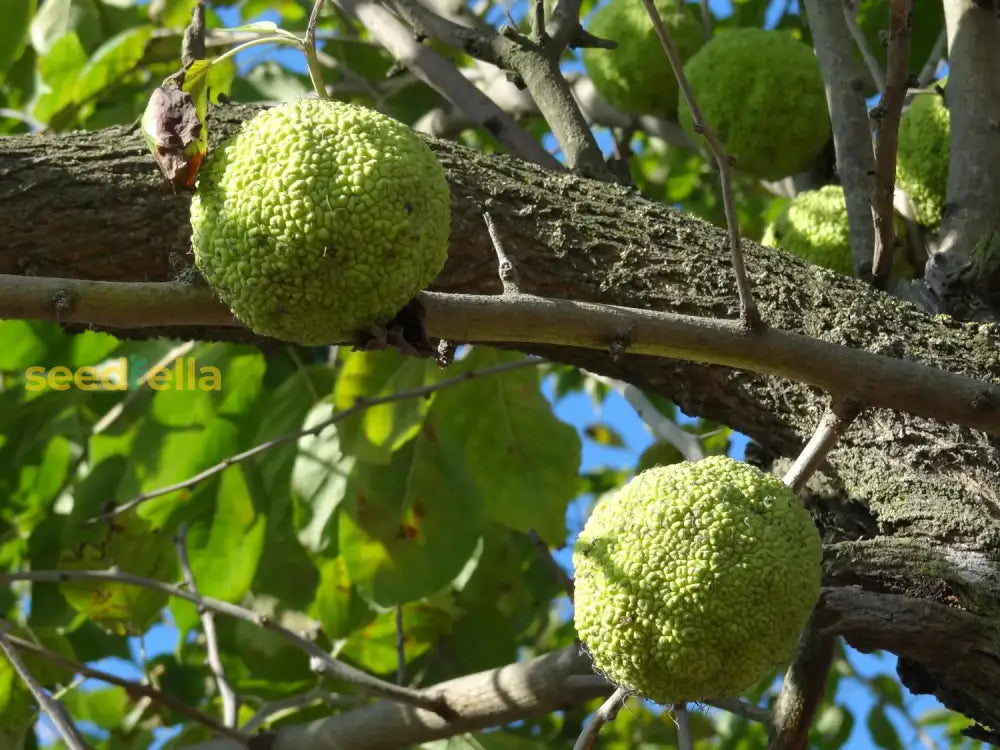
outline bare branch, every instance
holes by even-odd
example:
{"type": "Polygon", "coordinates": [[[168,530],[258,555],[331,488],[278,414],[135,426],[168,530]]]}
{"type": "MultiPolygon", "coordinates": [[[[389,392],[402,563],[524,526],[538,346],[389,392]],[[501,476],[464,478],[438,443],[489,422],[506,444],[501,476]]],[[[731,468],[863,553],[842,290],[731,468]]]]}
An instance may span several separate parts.
{"type": "Polygon", "coordinates": [[[1000,203],[984,197],[1000,195],[1000,108],[1000,77],[996,73],[1000,68],[1000,32],[995,14],[985,3],[968,0],[943,0],[948,38],[949,77],[946,97],[950,118],[950,147],[946,213],[940,232],[943,250],[971,257],[975,247],[988,232],[996,230],[1000,224],[1000,203]]]}
{"type": "Polygon", "coordinates": [[[871,209],[871,203],[875,165],[872,137],[864,95],[864,83],[855,59],[847,25],[844,21],[845,16],[854,21],[849,0],[844,0],[842,13],[831,0],[803,0],[812,34],[819,66],[824,80],[834,139],[837,171],[844,189],[851,246],[852,265],[857,276],[866,278],[870,272],[874,242],[874,227],[871,209]]]}
{"type": "Polygon", "coordinates": [[[943,28],[939,34],[925,64],[922,68],[918,78],[917,84],[919,88],[924,88],[930,85],[936,78],[937,70],[942,59],[947,51],[947,29],[943,28]]]}
{"type": "Polygon", "coordinates": [[[510,153],[552,170],[562,170],[562,166],[533,136],[522,128],[459,72],[453,64],[428,46],[420,44],[389,10],[373,0],[337,0],[338,5],[346,12],[358,18],[376,40],[421,80],[464,111],[472,121],[495,137],[510,153]]]}
{"type": "Polygon", "coordinates": [[[438,695],[388,683],[336,659],[315,643],[287,629],[266,616],[227,602],[191,592],[177,586],[115,570],[40,570],[27,572],[0,572],[0,583],[9,584],[18,581],[60,583],[71,580],[116,582],[137,586],[186,600],[198,607],[241,620],[274,633],[300,649],[310,657],[310,665],[314,672],[351,684],[368,693],[423,708],[436,714],[446,721],[455,716],[452,708],[438,695]]]}
{"type": "Polygon", "coordinates": [[[504,249],[498,232],[488,212],[483,215],[498,261],[498,271],[503,287],[503,295],[513,296],[520,293],[518,282],[518,273],[516,267],[507,255],[504,249]]]}
{"type": "Polygon", "coordinates": [[[336,413],[309,428],[261,443],[245,451],[235,454],[212,466],[184,480],[140,494],[130,500],[86,521],[88,525],[106,521],[131,510],[149,500],[179,491],[189,489],[232,466],[280,446],[308,436],[317,436],[330,426],[360,412],[382,404],[423,397],[462,382],[481,377],[494,375],[541,363],[541,358],[527,357],[525,359],[507,362],[487,368],[468,371],[460,375],[421,387],[373,398],[360,399],[352,406],[336,413]]]}
{"type": "Polygon", "coordinates": [[[573,750],[591,750],[595,747],[600,730],[605,724],[614,720],[630,694],[629,689],[619,686],[614,692],[598,709],[591,720],[584,728],[574,745],[573,750]]]}
{"type": "MultiPolygon", "coordinates": [[[[627,352],[722,365],[791,379],[822,389],[834,397],[854,397],[865,407],[884,408],[1000,434],[1000,385],[914,362],[828,342],[795,332],[768,328],[750,335],[738,321],[692,317],[685,315],[520,294],[516,298],[424,292],[417,296],[426,311],[428,330],[432,337],[467,343],[547,344],[607,351],[622,331],[630,331],[627,352]]],[[[238,324],[208,288],[172,283],[127,283],[0,275],[0,317],[51,320],[114,327],[136,327],[136,299],[143,300],[141,325],[238,324]],[[57,304],[60,298],[74,301],[69,306],[57,304]]]]}
{"type": "Polygon", "coordinates": [[[878,124],[875,152],[875,182],[872,200],[872,211],[875,229],[875,243],[872,267],[875,286],[886,288],[891,270],[895,232],[894,228],[893,209],[899,123],[909,83],[909,43],[912,0],[890,0],[890,36],[887,51],[887,77],[885,90],[879,104],[872,112],[878,124]]]}
{"type": "MultiPolygon", "coordinates": [[[[219,648],[215,625],[214,613],[207,609],[199,609],[198,613],[206,641],[206,660],[213,674],[223,708],[223,724],[228,727],[237,727],[238,718],[239,698],[231,686],[226,676],[219,648]]],[[[186,585],[191,592],[197,594],[198,592],[188,557],[186,540],[188,528],[184,522],[178,530],[175,542],[177,550],[179,562],[186,585]]]]}
{"type": "Polygon", "coordinates": [[[181,53],[182,64],[187,65],[195,60],[203,60],[206,56],[206,32],[204,0],[198,0],[192,10],[192,18],[185,30],[182,38],[181,53]]]}
{"type": "Polygon", "coordinates": [[[26,686],[42,710],[48,715],[61,738],[71,750],[88,750],[89,747],[73,723],[69,719],[62,705],[47,693],[38,682],[24,664],[6,631],[9,624],[4,621],[0,621],[0,650],[10,663],[22,681],[26,686]]]}
{"type": "Polygon", "coordinates": [[[797,492],[801,490],[815,471],[822,467],[828,453],[847,430],[860,412],[859,406],[850,399],[837,403],[833,403],[825,412],[819,424],[807,444],[783,478],[783,483],[797,492]]]}
{"type": "Polygon", "coordinates": [[[303,49],[307,62],[307,67],[314,90],[319,97],[324,99],[329,98],[329,93],[324,81],[322,69],[318,57],[316,45],[316,29],[324,0],[314,0],[303,41],[303,49]]]}
{"type": "Polygon", "coordinates": [[[213,718],[190,706],[185,702],[146,684],[129,680],[79,662],[31,642],[8,634],[7,639],[19,650],[33,653],[48,661],[82,677],[91,678],[120,687],[133,699],[144,698],[149,700],[231,739],[242,745],[246,735],[242,732],[236,731],[220,723],[213,718]]]}
{"type": "Polygon", "coordinates": [[[709,0],[700,0],[700,13],[703,33],[703,37],[706,42],[711,39],[712,35],[713,17],[710,8],[709,0]]]}
{"type": "MultiPolygon", "coordinates": [[[[879,94],[885,90],[885,77],[878,60],[873,53],[863,32],[857,22],[852,0],[842,0],[842,13],[846,27],[862,57],[872,79],[879,94]]],[[[827,3],[832,13],[834,3],[827,3]]],[[[811,11],[810,18],[814,15],[811,11]]]]}
{"type": "Polygon", "coordinates": [[[394,0],[394,6],[415,30],[484,61],[515,73],[529,91],[559,144],[568,166],[594,178],[609,179],[611,175],[596,141],[572,95],[570,88],[559,67],[560,55],[553,38],[539,43],[522,36],[510,26],[502,33],[470,29],[442,18],[414,0],[394,0]]]}
{"type": "Polygon", "coordinates": [[[826,678],[833,660],[836,636],[820,632],[814,616],[807,624],[800,637],[796,653],[784,679],[774,710],[774,718],[768,745],[769,750],[806,750],[809,730],[824,693],[826,678]]]}
{"type": "Polygon", "coordinates": [[[658,439],[669,443],[675,447],[685,460],[692,461],[705,458],[698,436],[681,429],[677,424],[662,414],[649,399],[642,390],[629,383],[589,372],[590,376],[616,390],[633,408],[658,439]]]}
{"type": "Polygon", "coordinates": [[[355,709],[365,704],[365,699],[354,696],[345,696],[332,693],[321,688],[317,687],[308,692],[266,702],[260,705],[252,717],[246,721],[241,728],[242,732],[249,734],[258,729],[266,723],[279,715],[304,709],[316,703],[322,703],[331,707],[351,709],[355,709]]]}
{"type": "Polygon", "coordinates": [[[738,217],[735,209],[729,160],[722,143],[706,121],[684,72],[680,57],[652,0],[642,0],[651,21],[666,53],[678,84],[692,115],[696,130],[704,137],[718,168],[733,264],[740,301],[740,319],[748,330],[758,330],[764,326],[750,288],[741,246],[738,217]]]}

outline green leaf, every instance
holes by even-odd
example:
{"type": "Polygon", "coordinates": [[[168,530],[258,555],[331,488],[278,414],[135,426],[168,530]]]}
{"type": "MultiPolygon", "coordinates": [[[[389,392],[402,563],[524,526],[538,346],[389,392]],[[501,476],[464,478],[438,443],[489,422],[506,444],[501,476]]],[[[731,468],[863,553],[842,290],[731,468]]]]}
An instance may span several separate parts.
{"type": "MultiPolygon", "coordinates": [[[[339,441],[339,434],[331,425],[318,435],[301,437],[292,475],[292,487],[298,510],[296,522],[300,542],[310,552],[319,553],[336,544],[335,532],[330,531],[331,522],[347,491],[347,484],[356,462],[352,456],[343,456],[339,441]]],[[[310,427],[328,420],[333,411],[333,405],[325,403],[317,406],[309,416],[305,426],[310,427]]]]}
{"type": "Polygon", "coordinates": [[[63,36],[40,58],[38,66],[40,78],[44,86],[43,91],[34,104],[32,112],[35,117],[44,122],[49,122],[59,113],[72,105],[74,101],[75,84],[88,59],[87,54],[78,36],[74,33],[68,33],[63,36]]]}
{"type": "MultiPolygon", "coordinates": [[[[396,670],[398,662],[396,619],[395,610],[390,610],[359,629],[348,638],[340,654],[377,674],[387,674],[396,670]]],[[[451,620],[449,613],[426,602],[415,602],[402,605],[404,659],[407,664],[421,656],[448,630],[451,620]]]]}
{"type": "MultiPolygon", "coordinates": [[[[229,602],[238,602],[249,589],[257,571],[263,549],[267,521],[265,516],[258,514],[249,496],[242,472],[230,471],[224,473],[219,483],[212,518],[192,523],[187,538],[188,554],[193,574],[200,593],[229,602]]],[[[179,600],[173,600],[170,605],[179,629],[184,632],[194,626],[198,619],[193,604],[179,600]]]]}
{"type": "MultiPolygon", "coordinates": [[[[438,379],[439,369],[429,360],[403,356],[391,351],[373,352],[349,352],[344,358],[334,390],[334,404],[338,412],[353,407],[360,399],[387,396],[421,387],[438,379]]],[[[344,452],[370,462],[388,463],[391,453],[415,434],[428,410],[429,400],[421,398],[410,398],[364,409],[358,414],[338,423],[338,431],[344,452]]]]}
{"type": "Polygon", "coordinates": [[[113,686],[92,690],[73,690],[66,693],[63,699],[67,709],[75,721],[89,721],[104,729],[109,730],[120,727],[129,708],[129,699],[124,689],[118,686],[113,686]]]}
{"type": "Polygon", "coordinates": [[[892,706],[902,709],[904,708],[902,690],[900,682],[887,674],[877,674],[868,679],[872,687],[876,692],[880,700],[892,706]]]}
{"type": "Polygon", "coordinates": [[[316,591],[316,597],[309,613],[321,622],[325,636],[335,640],[345,638],[358,627],[372,618],[375,614],[360,596],[348,573],[346,564],[342,556],[321,561],[319,565],[320,581],[316,591]]]}
{"type": "Polygon", "coordinates": [[[146,45],[153,33],[153,26],[142,26],[123,31],[103,43],[93,54],[81,72],[76,84],[74,100],[79,103],[94,97],[117,83],[127,74],[131,73],[143,58],[146,45]]]}
{"type": "MultiPolygon", "coordinates": [[[[526,367],[502,374],[475,378],[438,393],[427,418],[442,436],[461,446],[467,463],[481,491],[488,518],[521,531],[533,529],[550,544],[559,544],[565,539],[565,514],[568,503],[576,494],[580,461],[580,443],[576,430],[555,417],[551,405],[541,392],[539,374],[533,367],[526,367]]],[[[463,373],[519,359],[523,356],[485,348],[477,348],[456,366],[463,373]]]]}
{"type": "Polygon", "coordinates": [[[873,741],[878,747],[888,750],[902,750],[902,744],[895,728],[887,717],[884,704],[878,703],[869,710],[866,722],[867,727],[873,741]]]}
{"type": "Polygon", "coordinates": [[[625,447],[625,443],[621,435],[616,429],[609,425],[602,423],[594,423],[587,425],[584,429],[584,434],[591,440],[599,445],[610,447],[617,447],[621,448],[625,447]]]}
{"type": "Polygon", "coordinates": [[[482,527],[481,503],[475,484],[461,458],[459,446],[430,424],[425,424],[418,437],[394,453],[388,467],[359,461],[347,485],[345,501],[339,520],[339,548],[347,563],[349,574],[364,594],[380,606],[390,606],[422,597],[440,588],[458,575],[474,550],[482,527]]]}
{"type": "Polygon", "coordinates": [[[854,720],[852,713],[843,706],[834,704],[825,706],[819,713],[810,730],[810,743],[819,750],[839,750],[846,742],[853,730],[854,720]]]}
{"type": "Polygon", "coordinates": [[[4,21],[0,26],[0,81],[2,76],[21,55],[27,45],[29,24],[37,6],[37,0],[6,0],[5,5],[4,21]]]}
{"type": "Polygon", "coordinates": [[[76,37],[83,45],[81,49],[92,49],[98,42],[101,36],[100,19],[95,3],[91,0],[46,0],[41,6],[31,23],[29,31],[32,45],[39,54],[45,56],[62,40],[69,35],[76,37]]]}

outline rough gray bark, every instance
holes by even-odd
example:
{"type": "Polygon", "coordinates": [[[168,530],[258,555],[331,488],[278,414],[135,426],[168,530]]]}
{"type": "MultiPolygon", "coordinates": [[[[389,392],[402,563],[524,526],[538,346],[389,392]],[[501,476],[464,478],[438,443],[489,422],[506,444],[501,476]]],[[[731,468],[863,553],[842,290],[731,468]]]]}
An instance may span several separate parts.
{"type": "MultiPolygon", "coordinates": [[[[825,488],[812,494],[812,506],[827,542],[824,624],[862,649],[884,648],[903,656],[903,679],[918,692],[934,692],[949,705],[989,727],[1000,727],[1000,642],[995,637],[1000,600],[1000,454],[997,441],[971,430],[883,411],[863,414],[830,457],[825,488]]],[[[724,231],[642,198],[637,192],[568,175],[554,175],[514,159],[488,156],[444,142],[432,143],[448,173],[453,195],[453,232],[450,262],[433,287],[442,291],[498,293],[501,285],[481,212],[489,210],[520,273],[520,288],[529,293],[715,317],[736,317],[738,304],[724,231]]],[[[158,191],[158,177],[138,135],[118,128],[95,133],[0,139],[0,273],[116,280],[167,280],[188,267],[187,195],[158,191]]],[[[903,302],[779,252],[747,244],[747,264],[764,319],[770,325],[992,381],[1000,377],[1000,350],[996,328],[932,318],[903,302]]],[[[634,383],[676,400],[686,412],[716,419],[752,436],[776,454],[792,455],[801,447],[823,413],[825,398],[805,386],[719,367],[628,355],[615,362],[602,352],[556,347],[523,348],[634,383]]],[[[186,327],[156,333],[187,337],[233,337],[233,330],[186,327]]],[[[215,134],[231,129],[240,115],[235,109],[213,115],[215,134]]]]}

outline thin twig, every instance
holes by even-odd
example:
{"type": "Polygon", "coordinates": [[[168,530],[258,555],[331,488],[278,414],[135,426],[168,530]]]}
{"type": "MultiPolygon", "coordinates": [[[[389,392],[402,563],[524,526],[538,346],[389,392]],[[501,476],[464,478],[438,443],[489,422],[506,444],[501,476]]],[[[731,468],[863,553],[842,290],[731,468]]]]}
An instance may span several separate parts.
{"type": "Polygon", "coordinates": [[[247,622],[274,633],[297,647],[310,657],[310,668],[316,673],[349,683],[369,693],[403,703],[424,708],[449,721],[456,713],[438,696],[386,682],[334,658],[314,642],[287,629],[269,617],[230,603],[194,593],[177,586],[112,569],[108,570],[44,570],[24,572],[0,572],[0,584],[8,584],[18,581],[61,583],[71,580],[114,582],[137,586],[186,600],[200,608],[210,609],[217,613],[247,622]]]}
{"type": "Polygon", "coordinates": [[[23,123],[32,131],[37,131],[45,129],[46,124],[36,119],[29,114],[15,109],[4,107],[0,107],[0,118],[8,118],[17,120],[23,123]]]}
{"type": "Polygon", "coordinates": [[[757,723],[768,724],[770,720],[770,714],[768,710],[738,698],[729,698],[725,699],[716,699],[709,701],[704,701],[705,705],[725,711],[757,723]]]}
{"type": "Polygon", "coordinates": [[[856,275],[865,279],[869,276],[874,242],[874,227],[871,209],[871,201],[875,166],[871,128],[864,93],[863,72],[855,58],[855,49],[845,18],[852,12],[845,6],[842,12],[836,0],[804,0],[803,5],[814,41],[816,56],[824,82],[831,121],[836,158],[836,170],[843,188],[847,213],[852,265],[856,275]]]}
{"type": "Polygon", "coordinates": [[[315,91],[318,97],[325,99],[329,98],[329,94],[325,84],[321,65],[318,58],[316,46],[316,28],[324,0],[315,0],[311,11],[303,41],[303,50],[306,57],[308,71],[315,91]]]}
{"type": "Polygon", "coordinates": [[[776,701],[768,746],[769,750],[803,750],[807,747],[809,730],[818,707],[823,697],[826,680],[833,659],[836,637],[822,632],[814,616],[808,623],[800,636],[795,656],[785,675],[781,690],[776,701]]]}
{"type": "Polygon", "coordinates": [[[894,243],[893,199],[895,180],[899,124],[909,82],[909,49],[911,0],[890,0],[890,35],[887,51],[887,77],[884,94],[872,114],[878,124],[875,152],[875,181],[872,202],[872,211],[876,234],[872,267],[874,284],[882,290],[887,286],[892,264],[892,255],[894,243]]]}
{"type": "Polygon", "coordinates": [[[192,11],[192,18],[185,30],[182,38],[181,53],[182,64],[186,65],[196,60],[203,60],[206,56],[206,29],[204,0],[198,0],[192,11]]]}
{"type": "Polygon", "coordinates": [[[797,492],[801,490],[815,471],[823,464],[829,452],[848,429],[861,410],[860,404],[853,401],[844,401],[831,404],[826,410],[815,431],[804,448],[798,456],[783,478],[784,483],[797,492]]]}
{"type": "Polygon", "coordinates": [[[885,77],[878,60],[873,53],[863,32],[858,25],[851,0],[842,0],[843,14],[847,27],[867,67],[879,94],[885,90],[885,77]]]}
{"type": "Polygon", "coordinates": [[[627,688],[618,687],[615,691],[598,709],[591,720],[584,728],[574,745],[573,750],[591,750],[595,746],[600,729],[608,722],[613,721],[631,693],[627,688]]]}
{"type": "Polygon", "coordinates": [[[397,672],[396,681],[398,685],[405,685],[406,681],[405,635],[402,604],[397,604],[395,610],[396,647],[397,655],[397,672]]]}
{"type": "Polygon", "coordinates": [[[752,294],[746,270],[740,239],[739,222],[735,206],[729,160],[724,148],[714,131],[707,123],[691,88],[678,53],[669,35],[653,0],[642,0],[668,58],[679,86],[692,115],[695,129],[704,137],[718,168],[732,258],[732,263],[735,274],[740,303],[740,319],[748,330],[757,331],[764,325],[752,294]]]}
{"type": "Polygon", "coordinates": [[[63,706],[46,692],[26,667],[6,631],[8,624],[4,621],[0,621],[0,649],[3,653],[28,689],[38,704],[50,718],[57,732],[71,750],[89,750],[89,747],[76,727],[68,717],[63,706]]]}
{"type": "Polygon", "coordinates": [[[496,254],[498,259],[498,266],[499,276],[503,286],[503,294],[509,296],[520,294],[519,283],[519,277],[516,267],[504,250],[499,234],[489,213],[485,212],[483,217],[496,254]]]}
{"type": "Polygon", "coordinates": [[[149,685],[129,680],[87,665],[31,642],[8,634],[8,639],[18,650],[31,652],[44,659],[84,678],[90,678],[121,687],[132,699],[143,698],[169,709],[174,712],[242,744],[245,738],[245,733],[234,730],[220,723],[215,719],[180,700],[149,685]]]}
{"type": "Polygon", "coordinates": [[[565,591],[572,601],[574,593],[574,584],[573,580],[558,563],[552,555],[549,546],[534,529],[530,529],[527,533],[529,538],[538,550],[540,557],[553,574],[561,588],[565,591]]]}
{"type": "Polygon", "coordinates": [[[673,704],[673,708],[677,731],[678,741],[678,750],[693,750],[693,739],[691,731],[688,711],[684,703],[673,704]]]}
{"type": "MultiPolygon", "coordinates": [[[[209,609],[199,610],[199,615],[206,642],[206,660],[213,674],[216,683],[223,709],[223,724],[228,727],[236,727],[238,723],[239,698],[228,681],[221,658],[215,624],[214,613],[209,609]]],[[[188,556],[186,543],[188,527],[186,522],[179,527],[175,541],[180,565],[185,583],[190,591],[197,595],[198,591],[188,556]]]]}
{"type": "Polygon", "coordinates": [[[261,443],[247,450],[228,457],[216,464],[184,480],[140,494],[130,500],[84,522],[89,525],[109,520],[136,507],[149,500],[183,490],[191,489],[203,481],[234,465],[283,445],[310,436],[317,436],[325,429],[357,413],[379,405],[426,396],[456,384],[475,378],[500,374],[522,367],[537,365],[542,362],[542,358],[528,357],[527,358],[467,372],[426,386],[383,396],[360,399],[352,406],[337,413],[309,428],[261,443]]]}

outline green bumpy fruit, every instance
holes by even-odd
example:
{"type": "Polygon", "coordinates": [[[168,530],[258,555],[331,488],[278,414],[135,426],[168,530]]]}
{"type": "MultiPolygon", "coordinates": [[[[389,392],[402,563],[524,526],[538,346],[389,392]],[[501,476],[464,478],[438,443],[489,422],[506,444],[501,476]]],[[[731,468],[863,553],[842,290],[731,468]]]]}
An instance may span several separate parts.
{"type": "Polygon", "coordinates": [[[574,547],[575,587],[575,626],[596,667],[611,680],[662,704],[736,696],[787,661],[819,595],[822,546],[816,527],[796,494],[773,476],[725,456],[716,456],[647,470],[597,504],[574,547]]]}
{"type": "Polygon", "coordinates": [[[783,249],[813,263],[846,275],[853,275],[849,229],[844,191],[841,186],[829,185],[814,191],[805,191],[797,195],[768,226],[760,244],[783,249]]]}
{"type": "MultiPolygon", "coordinates": [[[[853,266],[848,218],[845,195],[842,186],[828,185],[817,190],[800,192],[766,228],[761,244],[782,249],[815,264],[848,276],[853,275],[853,266]]],[[[897,243],[893,255],[892,278],[897,281],[913,278],[915,274],[900,240],[904,236],[905,228],[898,216],[895,227],[897,243]]]]}
{"type": "MultiPolygon", "coordinates": [[[[897,184],[909,197],[917,223],[933,228],[940,224],[945,206],[950,152],[950,115],[939,94],[918,94],[904,113],[900,122],[898,139],[897,184]]],[[[945,85],[942,80],[938,85],[945,85]]]]}
{"type": "Polygon", "coordinates": [[[305,98],[264,111],[245,124],[240,133],[212,152],[201,172],[191,211],[195,263],[236,316],[257,333],[310,346],[342,342],[373,324],[383,324],[432,281],[446,261],[450,226],[450,195],[443,168],[423,140],[401,122],[353,104],[305,98]]]}
{"type": "MultiPolygon", "coordinates": [[[[597,91],[606,101],[624,112],[635,115],[652,114],[665,117],[676,112],[678,101],[678,84],[665,52],[641,0],[611,0],[594,12],[588,24],[588,30],[593,35],[618,42],[617,49],[585,48],[581,54],[583,64],[597,91]]],[[[683,63],[696,52],[703,44],[703,33],[699,23],[683,4],[673,0],[655,0],[655,4],[683,63]]]]}
{"type": "MultiPolygon", "coordinates": [[[[831,131],[824,85],[813,50],[785,33],[754,28],[740,28],[720,31],[686,63],[685,72],[708,125],[716,132],[729,155],[737,159],[737,168],[760,179],[775,180],[808,169],[829,140],[831,131]]],[[[681,124],[691,133],[695,133],[692,115],[685,102],[681,102],[679,112],[681,124]]]]}

